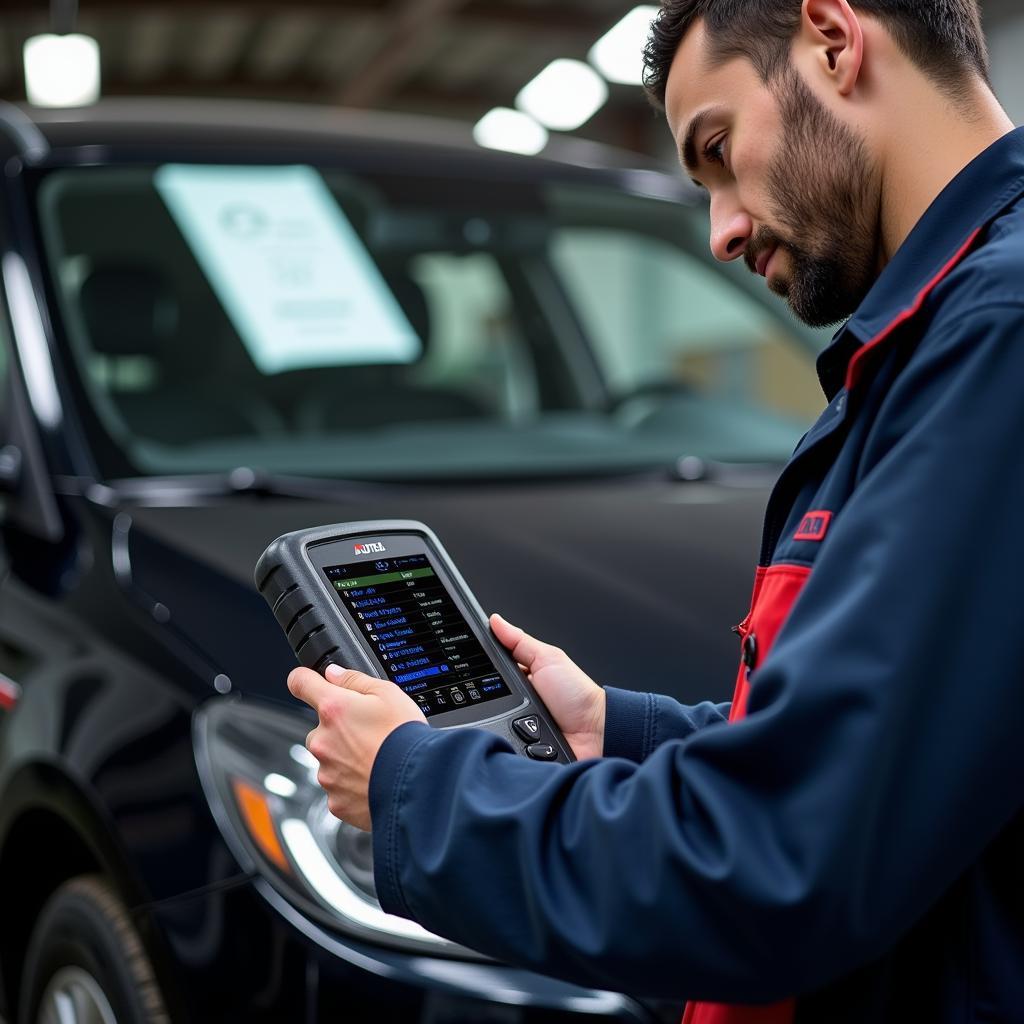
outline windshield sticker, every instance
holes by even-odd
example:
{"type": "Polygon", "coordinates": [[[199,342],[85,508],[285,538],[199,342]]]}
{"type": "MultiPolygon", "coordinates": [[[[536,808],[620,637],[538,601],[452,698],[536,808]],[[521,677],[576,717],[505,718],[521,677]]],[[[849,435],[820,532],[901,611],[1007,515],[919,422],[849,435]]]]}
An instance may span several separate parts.
{"type": "Polygon", "coordinates": [[[155,186],[259,370],[266,374],[322,366],[413,363],[422,353],[423,345],[367,250],[318,172],[306,166],[261,167],[165,165],[155,172],[155,186]]]}

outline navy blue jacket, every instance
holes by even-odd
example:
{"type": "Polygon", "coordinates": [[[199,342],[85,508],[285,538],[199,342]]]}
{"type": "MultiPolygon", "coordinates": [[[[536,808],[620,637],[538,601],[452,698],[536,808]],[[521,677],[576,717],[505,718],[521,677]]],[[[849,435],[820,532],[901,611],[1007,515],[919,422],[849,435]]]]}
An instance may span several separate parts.
{"type": "Polygon", "coordinates": [[[609,689],[605,758],[559,767],[529,762],[489,733],[407,724],[388,736],[373,768],[371,795],[377,891],[384,909],[501,959],[584,984],[640,995],[765,1004],[795,996],[798,1022],[1024,1022],[1024,144],[1022,128],[1005,137],[966,168],[935,201],[818,364],[829,406],[799,447],[770,498],[757,586],[765,593],[744,625],[746,661],[737,695],[746,717],[725,725],[730,706],[682,707],[670,699],[609,689]]]}

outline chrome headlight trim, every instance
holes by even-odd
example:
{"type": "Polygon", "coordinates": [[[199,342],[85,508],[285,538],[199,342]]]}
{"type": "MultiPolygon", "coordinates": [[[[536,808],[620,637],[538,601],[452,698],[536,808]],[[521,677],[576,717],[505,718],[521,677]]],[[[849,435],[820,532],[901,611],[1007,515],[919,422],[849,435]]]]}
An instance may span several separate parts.
{"type": "Polygon", "coordinates": [[[265,879],[292,905],[320,923],[366,941],[415,952],[465,959],[488,959],[438,936],[407,919],[385,913],[373,896],[369,836],[337,820],[327,811],[326,798],[316,779],[318,765],[303,744],[312,723],[304,717],[273,706],[236,697],[211,698],[196,711],[193,721],[193,742],[200,781],[211,810],[229,848],[243,869],[265,879]],[[247,818],[239,792],[255,803],[260,815],[247,818]]]}

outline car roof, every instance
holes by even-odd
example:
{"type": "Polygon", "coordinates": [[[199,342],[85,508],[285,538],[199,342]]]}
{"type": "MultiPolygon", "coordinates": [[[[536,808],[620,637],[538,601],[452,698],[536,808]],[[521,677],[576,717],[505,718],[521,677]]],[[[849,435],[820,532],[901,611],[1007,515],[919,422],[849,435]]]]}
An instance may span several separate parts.
{"type": "Polygon", "coordinates": [[[482,148],[474,142],[469,125],[439,118],[275,102],[149,98],[116,98],[81,108],[43,108],[0,103],[0,127],[15,138],[32,163],[81,163],[82,151],[92,151],[98,163],[114,163],[148,154],[157,159],[200,153],[230,153],[236,159],[277,159],[304,152],[325,159],[358,155],[363,160],[406,162],[413,160],[433,167],[458,166],[460,171],[531,180],[555,179],[605,181],[634,192],[677,201],[693,202],[698,194],[682,177],[667,174],[645,156],[577,138],[554,134],[542,156],[530,157],[482,148]]]}

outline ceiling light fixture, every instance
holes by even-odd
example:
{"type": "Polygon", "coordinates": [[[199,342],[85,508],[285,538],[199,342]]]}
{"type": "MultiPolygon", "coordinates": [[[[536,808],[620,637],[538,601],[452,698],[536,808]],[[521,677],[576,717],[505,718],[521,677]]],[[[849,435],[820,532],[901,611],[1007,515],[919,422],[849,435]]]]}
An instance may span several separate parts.
{"type": "Polygon", "coordinates": [[[608,88],[604,80],[587,63],[563,58],[552,62],[521,90],[516,99],[516,106],[550,129],[564,131],[573,131],[588,121],[607,100],[608,88]]]}
{"type": "Polygon", "coordinates": [[[37,106],[56,107],[82,106],[97,102],[100,92],[100,63],[98,42],[91,37],[79,34],[58,35],[54,34],[43,34],[26,39],[23,50],[26,92],[29,103],[37,106]]]}
{"type": "Polygon", "coordinates": [[[642,5],[636,7],[621,19],[618,23],[596,42],[589,52],[588,58],[607,80],[620,84],[633,85],[642,85],[643,61],[643,51],[648,39],[653,21],[658,12],[658,7],[653,5],[642,5]]]}
{"type": "Polygon", "coordinates": [[[479,146],[527,155],[534,155],[540,152],[548,142],[548,133],[544,127],[528,114],[508,108],[493,108],[473,128],[473,137],[479,146]]]}
{"type": "Polygon", "coordinates": [[[100,56],[98,43],[93,37],[74,32],[77,19],[78,0],[51,0],[51,20],[53,32],[34,36],[26,40],[23,49],[23,56],[26,92],[29,103],[37,106],[58,107],[82,106],[96,102],[100,94],[100,56]]]}

